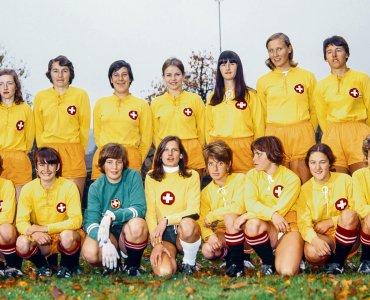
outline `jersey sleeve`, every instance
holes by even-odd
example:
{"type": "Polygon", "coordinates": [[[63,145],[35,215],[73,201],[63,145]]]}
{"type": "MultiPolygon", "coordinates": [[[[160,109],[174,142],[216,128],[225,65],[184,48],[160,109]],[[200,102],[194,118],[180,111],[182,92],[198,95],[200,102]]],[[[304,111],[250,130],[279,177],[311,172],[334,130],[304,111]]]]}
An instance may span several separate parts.
{"type": "Polygon", "coordinates": [[[17,229],[20,234],[25,235],[28,228],[31,227],[31,221],[30,223],[31,218],[32,206],[32,191],[27,189],[24,187],[21,192],[20,195],[17,208],[16,221],[16,225],[17,229]]]}
{"type": "Polygon", "coordinates": [[[90,123],[90,117],[91,119],[90,112],[90,102],[88,94],[84,91],[82,96],[81,107],[79,114],[80,130],[80,141],[86,151],[89,137],[90,123]]]}
{"type": "Polygon", "coordinates": [[[41,100],[39,93],[35,96],[34,103],[33,111],[34,115],[35,131],[36,142],[38,147],[41,147],[41,140],[44,129],[43,125],[43,121],[41,107],[40,107],[42,98],[41,100]]]}
{"type": "Polygon", "coordinates": [[[154,180],[147,174],[145,182],[145,186],[146,204],[147,207],[146,214],[145,218],[148,225],[149,233],[153,233],[151,232],[156,228],[157,224],[156,209],[155,199],[154,180]]]}
{"type": "Polygon", "coordinates": [[[102,217],[103,209],[100,202],[98,190],[94,185],[91,185],[89,189],[88,194],[87,208],[85,209],[84,216],[83,225],[84,229],[89,237],[97,241],[97,235],[100,223],[102,217]]]}
{"type": "Polygon", "coordinates": [[[98,101],[95,106],[93,110],[93,130],[95,142],[98,148],[103,146],[100,141],[101,131],[101,106],[100,101],[98,101]]]}
{"type": "Polygon", "coordinates": [[[2,195],[2,199],[0,199],[0,224],[13,224],[14,218],[15,218],[16,208],[16,204],[15,189],[13,183],[9,180],[4,180],[4,183],[2,187],[1,193],[2,195]]]}
{"type": "Polygon", "coordinates": [[[198,221],[201,231],[202,239],[205,240],[211,235],[213,234],[213,233],[212,229],[205,226],[204,222],[211,209],[210,204],[210,196],[206,187],[201,193],[200,213],[200,217],[198,221]]]}
{"type": "Polygon", "coordinates": [[[315,76],[312,74],[310,74],[309,86],[308,95],[308,99],[310,118],[310,122],[313,126],[315,131],[316,131],[318,125],[318,121],[315,106],[314,93],[317,81],[316,80],[315,76]]]}
{"type": "Polygon", "coordinates": [[[317,84],[314,91],[314,100],[316,113],[318,121],[320,127],[323,132],[326,130],[327,126],[327,105],[323,96],[320,88],[320,84],[317,84]]]}
{"type": "Polygon", "coordinates": [[[265,132],[265,118],[261,103],[261,100],[260,100],[258,95],[251,92],[250,93],[250,97],[249,104],[251,108],[252,117],[253,125],[254,139],[264,136],[265,132]],[[252,96],[253,93],[253,98],[252,96]]]}
{"type": "Polygon", "coordinates": [[[146,206],[145,195],[143,187],[141,178],[138,172],[134,171],[133,175],[129,183],[129,200],[130,206],[127,208],[122,208],[112,211],[116,218],[115,222],[122,223],[126,222],[135,217],[144,218],[146,213],[146,206]]]}
{"type": "Polygon", "coordinates": [[[202,147],[205,145],[205,107],[203,102],[201,98],[197,95],[196,102],[197,109],[196,110],[196,118],[197,134],[199,142],[202,147]]]}
{"type": "Polygon", "coordinates": [[[150,148],[152,144],[153,132],[152,119],[152,115],[151,110],[147,102],[142,107],[142,114],[140,118],[140,120],[139,129],[141,138],[139,148],[141,155],[142,159],[142,163],[144,162],[148,154],[150,148]]]}
{"type": "Polygon", "coordinates": [[[353,175],[352,180],[353,178],[353,193],[355,204],[355,209],[362,219],[363,218],[370,214],[370,203],[367,202],[367,198],[370,197],[369,192],[370,194],[370,192],[367,188],[366,184],[367,184],[365,175],[361,172],[356,171],[353,175]]]}
{"type": "Polygon", "coordinates": [[[210,101],[212,94],[211,94],[207,101],[207,103],[205,107],[205,139],[207,144],[211,142],[211,138],[210,133],[214,127],[213,122],[212,106],[210,105],[210,101]]]}
{"type": "Polygon", "coordinates": [[[301,233],[302,237],[306,242],[311,243],[314,238],[318,236],[317,235],[314,229],[313,224],[311,212],[309,207],[307,203],[308,203],[309,200],[307,195],[312,194],[306,192],[302,190],[299,196],[297,203],[297,223],[300,234],[301,233]]]}
{"type": "Polygon", "coordinates": [[[34,116],[31,108],[27,105],[27,113],[26,111],[27,117],[27,122],[25,128],[25,132],[26,144],[27,152],[30,152],[33,146],[34,141],[35,137],[35,125],[34,116]]]}

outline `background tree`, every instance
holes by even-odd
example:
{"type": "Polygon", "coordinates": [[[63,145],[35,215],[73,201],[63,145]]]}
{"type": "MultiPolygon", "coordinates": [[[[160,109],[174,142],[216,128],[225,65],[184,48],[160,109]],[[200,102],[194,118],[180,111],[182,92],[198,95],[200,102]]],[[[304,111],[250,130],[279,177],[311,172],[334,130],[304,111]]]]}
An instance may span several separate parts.
{"type": "MultiPolygon", "coordinates": [[[[196,52],[193,51],[189,58],[188,64],[188,68],[185,67],[186,75],[183,88],[189,92],[193,92],[197,94],[206,102],[206,98],[209,92],[211,92],[214,88],[216,72],[216,62],[211,52],[204,51],[200,51],[196,52]]],[[[156,97],[162,94],[166,91],[165,85],[162,80],[154,80],[151,84],[151,88],[148,92],[150,94],[144,98],[150,103],[155,97],[156,97]]]]}
{"type": "Polygon", "coordinates": [[[32,99],[31,101],[32,96],[30,92],[25,89],[24,86],[23,81],[29,76],[29,72],[27,68],[25,63],[21,60],[17,60],[15,57],[11,56],[10,55],[4,46],[0,45],[0,69],[13,69],[18,75],[21,81],[22,85],[22,91],[24,99],[29,105],[32,105],[32,99]]]}

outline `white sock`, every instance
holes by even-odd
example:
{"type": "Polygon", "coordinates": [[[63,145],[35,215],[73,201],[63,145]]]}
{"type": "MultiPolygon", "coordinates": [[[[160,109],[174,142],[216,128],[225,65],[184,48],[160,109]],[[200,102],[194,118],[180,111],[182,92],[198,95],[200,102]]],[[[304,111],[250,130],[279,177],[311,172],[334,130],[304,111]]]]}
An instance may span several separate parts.
{"type": "Polygon", "coordinates": [[[199,240],[193,243],[187,243],[180,239],[180,243],[182,246],[184,254],[183,259],[183,264],[188,264],[194,267],[197,254],[198,251],[201,244],[201,238],[199,238],[199,240]]]}

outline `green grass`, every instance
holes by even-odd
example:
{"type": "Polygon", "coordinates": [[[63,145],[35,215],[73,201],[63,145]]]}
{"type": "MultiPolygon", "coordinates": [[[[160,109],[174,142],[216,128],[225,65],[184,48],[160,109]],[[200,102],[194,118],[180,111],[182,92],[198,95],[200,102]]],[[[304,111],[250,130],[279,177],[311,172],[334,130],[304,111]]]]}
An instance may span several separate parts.
{"type": "MultiPolygon", "coordinates": [[[[210,263],[200,258],[201,268],[198,275],[186,278],[179,273],[169,278],[159,278],[152,275],[149,271],[138,278],[133,278],[122,274],[104,277],[96,273],[97,269],[84,265],[84,274],[70,279],[58,279],[54,276],[50,278],[38,279],[32,274],[29,267],[25,268],[28,273],[22,278],[15,280],[0,279],[0,299],[123,299],[192,299],[370,299],[370,276],[362,275],[348,271],[344,274],[339,276],[328,276],[319,272],[304,274],[289,278],[276,275],[269,277],[261,277],[258,271],[247,273],[243,278],[231,279],[223,275],[224,270],[219,268],[219,262],[210,263]]],[[[146,254],[142,264],[150,270],[148,259],[148,254],[146,254]]],[[[358,263],[358,255],[351,261],[358,263]]]]}

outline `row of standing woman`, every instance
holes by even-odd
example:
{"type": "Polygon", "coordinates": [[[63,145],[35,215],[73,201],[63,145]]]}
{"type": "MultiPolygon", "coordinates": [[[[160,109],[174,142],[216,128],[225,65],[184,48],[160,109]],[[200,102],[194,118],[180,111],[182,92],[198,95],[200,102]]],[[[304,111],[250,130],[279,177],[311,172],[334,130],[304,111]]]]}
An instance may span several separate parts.
{"type": "MultiPolygon", "coordinates": [[[[315,143],[315,133],[318,123],[323,131],[322,141],[332,148],[337,159],[335,167],[337,171],[351,173],[365,165],[359,149],[363,138],[370,132],[370,98],[369,77],[365,74],[349,69],[346,63],[350,54],[348,45],[342,37],[334,36],[325,40],[323,46],[324,58],[330,66],[331,74],[316,84],[314,74],[297,66],[293,59],[293,48],[288,37],[281,32],[270,36],[266,43],[269,56],[265,63],[272,70],[257,81],[257,92],[245,84],[242,64],[238,55],[231,51],[223,51],[218,60],[215,90],[209,97],[205,108],[200,97],[181,88],[185,75],[183,64],[177,59],[169,59],[163,65],[162,74],[168,90],[152,102],[151,107],[144,101],[132,95],[129,88],[134,79],[130,65],[123,61],[116,61],[109,67],[108,78],[114,91],[113,95],[99,100],[94,107],[94,136],[98,149],[94,155],[92,177],[93,181],[101,174],[97,166],[97,160],[101,147],[109,142],[119,143],[127,149],[130,167],[139,170],[152,144],[156,147],[165,136],[175,135],[180,137],[189,156],[189,167],[202,172],[205,166],[201,151],[205,144],[218,139],[224,140],[231,148],[234,154],[233,172],[246,172],[253,167],[250,145],[253,140],[266,134],[277,136],[283,143],[287,156],[286,165],[298,175],[303,183],[311,177],[304,161],[306,150],[315,143]]],[[[22,186],[31,180],[31,166],[26,154],[31,150],[35,135],[37,147],[46,146],[54,147],[60,154],[63,162],[63,176],[74,181],[82,194],[86,176],[84,155],[88,140],[90,123],[90,105],[87,93],[81,89],[70,86],[75,76],[73,65],[64,55],[50,60],[46,74],[53,86],[35,95],[33,113],[28,105],[24,103],[18,78],[14,71],[4,69],[0,73],[0,116],[1,127],[6,129],[0,137],[0,153],[4,162],[3,177],[12,180],[17,189],[17,197],[22,186]]]]}

